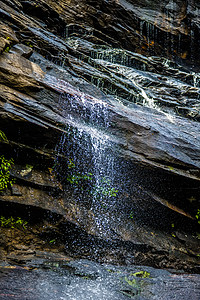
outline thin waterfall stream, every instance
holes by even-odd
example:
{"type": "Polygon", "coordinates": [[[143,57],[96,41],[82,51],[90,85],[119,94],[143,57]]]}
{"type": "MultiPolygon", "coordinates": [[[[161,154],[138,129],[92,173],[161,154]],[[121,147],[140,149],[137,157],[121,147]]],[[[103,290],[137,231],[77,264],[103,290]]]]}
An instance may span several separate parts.
{"type": "MultiPolygon", "coordinates": [[[[128,106],[134,103],[152,108],[165,113],[172,122],[175,116],[182,116],[197,120],[199,115],[199,87],[198,82],[199,74],[188,70],[168,59],[158,57],[154,56],[146,57],[136,53],[120,49],[112,49],[106,46],[104,49],[82,39],[73,37],[73,30],[72,37],[67,37],[67,43],[78,53],[81,59],[87,64],[92,66],[94,71],[92,75],[87,67],[86,73],[81,75],[91,79],[91,83],[95,85],[108,95],[114,97],[116,101],[122,102],[123,104],[128,106]],[[190,91],[189,100],[186,95],[190,91]],[[195,97],[195,102],[191,98],[195,97]]],[[[75,70],[77,62],[74,61],[75,70]]]]}
{"type": "MultiPolygon", "coordinates": [[[[92,104],[90,107],[83,107],[83,113],[79,116],[82,121],[86,120],[84,125],[75,129],[69,125],[66,129],[66,131],[63,135],[57,150],[59,155],[65,157],[67,161],[55,163],[55,171],[61,178],[60,180],[66,185],[67,183],[79,193],[78,201],[87,201],[92,213],[94,216],[94,223],[100,236],[107,236],[109,229],[109,216],[103,213],[102,212],[102,207],[111,207],[108,202],[109,198],[114,198],[118,191],[113,185],[115,180],[114,167],[114,149],[112,149],[112,145],[106,135],[106,131],[109,126],[108,110],[103,102],[99,101],[99,103],[92,104]],[[103,126],[103,131],[98,128],[103,126]],[[66,166],[63,168],[63,163],[66,166]]],[[[67,106],[67,112],[65,116],[67,118],[73,123],[77,123],[76,118],[73,118],[73,111],[77,111],[78,107],[73,101],[74,101],[73,97],[65,97],[65,95],[61,95],[60,103],[64,110],[67,106]]]]}

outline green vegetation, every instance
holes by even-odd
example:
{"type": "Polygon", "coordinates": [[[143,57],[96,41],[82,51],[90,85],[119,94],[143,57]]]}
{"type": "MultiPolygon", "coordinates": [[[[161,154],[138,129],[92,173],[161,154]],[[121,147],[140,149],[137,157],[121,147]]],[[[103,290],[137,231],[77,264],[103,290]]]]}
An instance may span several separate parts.
{"type": "Polygon", "coordinates": [[[98,185],[94,185],[93,192],[92,192],[95,197],[98,198],[104,197],[108,198],[115,197],[117,196],[118,190],[115,188],[111,186],[111,180],[106,177],[103,177],[98,185]]]}
{"type": "Polygon", "coordinates": [[[139,272],[131,273],[130,276],[132,276],[142,278],[149,278],[150,277],[150,273],[146,271],[137,271],[139,272]]]}
{"type": "Polygon", "coordinates": [[[109,269],[106,270],[110,273],[113,273],[120,274],[121,272],[117,270],[109,269]]]}
{"type": "Polygon", "coordinates": [[[72,159],[69,159],[68,166],[67,164],[68,168],[69,169],[75,168],[75,165],[72,159]]]}
{"type": "Polygon", "coordinates": [[[6,141],[7,143],[8,140],[4,132],[0,130],[0,141],[6,141]]]}
{"type": "MultiPolygon", "coordinates": [[[[10,169],[11,171],[13,164],[14,166],[14,161],[12,158],[10,159],[9,160],[4,157],[4,155],[1,155],[0,158],[0,192],[6,189],[9,185],[12,186],[14,182],[14,179],[10,178],[10,169]]],[[[0,143],[1,141],[5,141],[7,142],[8,140],[6,136],[3,131],[0,130],[0,143]]]]}
{"type": "Polygon", "coordinates": [[[131,211],[129,215],[129,218],[133,219],[134,217],[134,213],[131,211]]]}
{"type": "Polygon", "coordinates": [[[73,184],[77,185],[81,182],[79,181],[92,181],[92,173],[80,174],[82,173],[76,172],[74,171],[75,165],[72,159],[69,159],[68,165],[67,166],[70,171],[66,179],[67,179],[68,182],[73,185],[73,184]]]}
{"type": "Polygon", "coordinates": [[[132,273],[129,275],[129,279],[128,277],[123,278],[122,280],[126,282],[133,290],[122,290],[121,292],[127,296],[131,297],[132,299],[132,296],[139,295],[141,294],[142,290],[148,283],[143,279],[150,278],[150,273],[149,273],[146,271],[137,271],[139,272],[132,273]],[[132,278],[133,277],[135,278],[132,278]]]}
{"type": "Polygon", "coordinates": [[[200,233],[197,232],[196,234],[196,238],[199,239],[200,239],[200,233]]]}
{"type": "Polygon", "coordinates": [[[175,224],[173,223],[171,223],[172,233],[171,231],[171,236],[175,238],[176,238],[176,235],[174,231],[175,229],[175,224]]]}
{"type": "Polygon", "coordinates": [[[11,47],[9,46],[7,46],[4,50],[4,52],[8,53],[10,51],[11,47]]]}
{"type": "MultiPolygon", "coordinates": [[[[149,273],[146,271],[137,271],[139,272],[131,273],[130,276],[132,276],[142,278],[148,278],[150,277],[150,273],[149,273]]],[[[129,279],[126,277],[125,276],[125,280],[128,284],[129,285],[133,287],[134,287],[138,286],[138,283],[136,279],[129,279]]]]}
{"type": "Polygon", "coordinates": [[[14,179],[10,178],[10,169],[11,171],[13,164],[14,166],[14,162],[12,158],[8,160],[2,155],[1,157],[0,155],[0,191],[2,191],[6,189],[9,185],[12,186],[14,182],[14,179]]]}
{"type": "Polygon", "coordinates": [[[30,41],[25,42],[26,45],[32,48],[33,46],[30,41]]]}
{"type": "Polygon", "coordinates": [[[1,216],[0,219],[0,225],[1,227],[15,229],[13,228],[22,229],[27,229],[27,226],[28,222],[20,218],[21,217],[13,218],[12,216],[8,218],[6,218],[3,216],[1,216]]]}
{"type": "Polygon", "coordinates": [[[196,217],[198,224],[200,224],[200,209],[198,209],[195,217],[196,217]]]}
{"type": "Polygon", "coordinates": [[[27,163],[25,167],[27,171],[28,170],[32,170],[33,168],[33,166],[28,164],[27,163]]]}
{"type": "Polygon", "coordinates": [[[85,277],[81,277],[86,280],[90,280],[91,279],[87,276],[83,276],[85,277]]]}
{"type": "Polygon", "coordinates": [[[173,171],[175,169],[171,166],[167,166],[169,170],[173,171]]]}
{"type": "Polygon", "coordinates": [[[76,184],[77,186],[80,182],[81,181],[88,181],[92,180],[92,176],[91,178],[92,174],[90,173],[84,174],[76,173],[78,174],[71,175],[71,174],[67,176],[67,181],[71,183],[72,184],[76,184]]]}
{"type": "Polygon", "coordinates": [[[133,287],[137,287],[138,285],[136,279],[129,280],[126,276],[125,278],[126,283],[127,282],[129,286],[133,287]]]}
{"type": "MultiPolygon", "coordinates": [[[[67,164],[67,174],[64,180],[66,180],[71,186],[76,187],[79,191],[83,191],[89,195],[98,199],[107,199],[112,197],[116,197],[119,190],[112,186],[111,181],[108,177],[102,177],[99,181],[99,182],[95,184],[95,175],[89,172],[87,173],[83,173],[79,171],[72,159],[69,158],[67,164]]],[[[56,164],[52,167],[51,172],[57,173],[56,172],[56,164]]]]}
{"type": "Polygon", "coordinates": [[[50,244],[54,244],[56,241],[56,239],[51,240],[49,242],[50,244]]]}

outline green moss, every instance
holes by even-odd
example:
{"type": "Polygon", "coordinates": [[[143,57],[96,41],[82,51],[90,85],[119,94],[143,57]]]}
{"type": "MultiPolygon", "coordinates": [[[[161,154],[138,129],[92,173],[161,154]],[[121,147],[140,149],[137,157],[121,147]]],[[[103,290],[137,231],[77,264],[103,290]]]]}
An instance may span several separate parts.
{"type": "Polygon", "coordinates": [[[6,218],[3,216],[1,216],[0,219],[0,225],[1,227],[15,229],[13,228],[22,229],[27,229],[27,226],[28,222],[20,218],[21,217],[13,218],[12,216],[8,218],[6,218]]]}
{"type": "Polygon", "coordinates": [[[54,244],[56,241],[56,239],[51,240],[49,242],[50,244],[54,244]]]}
{"type": "Polygon", "coordinates": [[[94,185],[93,192],[92,192],[95,197],[98,198],[104,197],[107,198],[116,197],[118,192],[118,191],[115,187],[111,186],[111,180],[109,178],[105,177],[101,178],[98,185],[94,185]]]}
{"type": "Polygon", "coordinates": [[[30,41],[25,42],[26,45],[32,48],[33,46],[30,41]]]}
{"type": "Polygon", "coordinates": [[[150,273],[146,271],[137,271],[139,272],[131,273],[130,276],[132,276],[142,278],[149,278],[150,277],[150,273]]]}
{"type": "MultiPolygon", "coordinates": [[[[1,154],[0,159],[0,192],[6,189],[9,185],[12,186],[14,182],[14,178],[13,180],[10,176],[10,172],[14,164],[14,160],[12,158],[10,159],[6,159],[3,154],[2,156],[1,154]]],[[[0,130],[0,142],[3,141],[8,141],[7,137],[6,136],[3,131],[0,130]]]]}
{"type": "Polygon", "coordinates": [[[173,171],[175,169],[171,166],[167,166],[169,170],[173,171]]]}
{"type": "Polygon", "coordinates": [[[139,295],[140,295],[142,291],[148,284],[148,283],[145,279],[150,277],[150,273],[146,271],[137,271],[139,272],[131,273],[129,276],[129,277],[122,278],[123,283],[125,281],[131,289],[129,290],[130,289],[124,291],[123,289],[121,292],[132,298],[132,296],[139,295]]]}
{"type": "Polygon", "coordinates": [[[133,287],[137,287],[138,285],[136,279],[129,280],[126,276],[125,278],[126,283],[127,282],[129,286],[133,287]]]}
{"type": "Polygon", "coordinates": [[[0,130],[0,141],[8,141],[8,140],[4,132],[0,130]]]}
{"type": "Polygon", "coordinates": [[[8,53],[9,52],[11,47],[9,46],[7,46],[4,50],[4,52],[8,53]]]}
{"type": "Polygon", "coordinates": [[[200,209],[198,209],[195,217],[196,217],[198,224],[200,224],[200,209]]]}
{"type": "Polygon", "coordinates": [[[134,213],[131,211],[129,215],[129,218],[133,219],[134,217],[134,213]]]}
{"type": "Polygon", "coordinates": [[[8,188],[9,185],[12,186],[14,182],[14,178],[13,180],[10,176],[10,172],[14,164],[14,160],[12,158],[8,160],[3,156],[4,155],[0,156],[0,191],[2,191],[8,188]]]}

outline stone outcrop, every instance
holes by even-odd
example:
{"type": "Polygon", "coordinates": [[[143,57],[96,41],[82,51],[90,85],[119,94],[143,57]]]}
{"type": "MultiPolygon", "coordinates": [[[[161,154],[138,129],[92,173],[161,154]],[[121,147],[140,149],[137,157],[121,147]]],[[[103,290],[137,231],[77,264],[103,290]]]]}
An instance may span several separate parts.
{"type": "MultiPolygon", "coordinates": [[[[7,1],[0,2],[1,19],[0,24],[0,87],[0,129],[5,132],[9,141],[1,141],[1,153],[14,158],[15,164],[12,174],[16,181],[13,187],[0,195],[0,200],[35,206],[52,211],[65,216],[67,220],[80,226],[90,234],[100,234],[95,226],[93,212],[86,206],[78,204],[70,193],[66,195],[65,188],[53,174],[52,169],[58,154],[55,148],[63,134],[67,134],[67,128],[81,129],[88,133],[91,126],[97,126],[102,137],[104,133],[121,163],[127,166],[127,174],[133,187],[129,196],[120,195],[119,202],[127,202],[125,206],[130,207],[129,202],[143,201],[142,207],[159,206],[156,218],[159,226],[160,203],[185,216],[194,218],[199,205],[200,155],[200,119],[199,58],[198,54],[199,40],[198,3],[183,1],[101,1],[7,1]],[[96,125],[93,118],[106,111],[108,124],[99,117],[96,125]]],[[[121,216],[121,226],[116,226],[114,219],[111,226],[114,233],[109,232],[108,237],[145,243],[146,237],[144,230],[136,232],[131,220],[123,221],[128,215],[123,211],[121,216]]],[[[159,242],[150,236],[147,243],[170,249],[171,244],[166,245],[162,237],[159,242]]],[[[169,210],[163,206],[163,214],[170,215],[169,210]]],[[[112,213],[108,213],[108,218],[112,218],[112,213]]],[[[148,214],[144,218],[151,219],[148,214]]],[[[115,212],[116,218],[118,213],[117,208],[115,212]]]]}

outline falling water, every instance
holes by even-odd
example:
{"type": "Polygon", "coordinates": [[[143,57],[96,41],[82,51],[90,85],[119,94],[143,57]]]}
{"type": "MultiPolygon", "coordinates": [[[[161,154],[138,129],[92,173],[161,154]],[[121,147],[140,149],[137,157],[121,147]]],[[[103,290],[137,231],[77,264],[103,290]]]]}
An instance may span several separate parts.
{"type": "MultiPolygon", "coordinates": [[[[122,171],[118,168],[114,153],[113,145],[108,134],[109,122],[110,118],[107,104],[100,100],[88,102],[88,100],[84,93],[81,93],[77,96],[68,95],[66,91],[60,96],[60,103],[62,107],[63,113],[69,124],[62,138],[58,147],[59,156],[65,157],[64,167],[57,168],[61,181],[66,188],[73,187],[77,194],[76,198],[80,205],[86,204],[93,217],[95,232],[102,236],[107,237],[110,229],[110,217],[115,206],[116,197],[120,184],[116,182],[120,176],[116,173],[122,171]]],[[[186,102],[184,97],[182,97],[183,91],[191,90],[192,84],[196,89],[199,84],[199,76],[195,73],[187,73],[180,68],[176,63],[164,58],[152,57],[146,57],[142,55],[121,49],[113,49],[107,46],[98,46],[82,42],[80,38],[68,38],[67,42],[69,46],[76,50],[80,60],[84,58],[84,62],[91,82],[104,92],[123,105],[129,106],[128,102],[133,102],[139,105],[146,106],[165,115],[171,123],[175,123],[177,115],[176,108],[172,111],[165,103],[170,103],[169,107],[174,107],[176,98],[170,95],[171,91],[176,90],[176,94],[180,94],[179,107],[186,102]],[[90,45],[90,51],[86,48],[90,45]]],[[[148,25],[146,28],[149,41],[151,37],[155,35],[153,26],[148,25]]],[[[81,72],[81,60],[77,64],[78,71],[81,72]]],[[[175,49],[172,41],[171,46],[171,52],[175,49]]],[[[58,161],[58,165],[63,165],[63,161],[58,161]]],[[[141,23],[141,32],[144,23],[141,23]]],[[[82,75],[84,76],[84,66],[82,75]]],[[[169,46],[169,40],[166,45],[169,46]]]]}
{"type": "Polygon", "coordinates": [[[63,113],[69,124],[63,134],[57,149],[58,155],[54,168],[55,172],[66,189],[73,189],[75,193],[75,197],[80,205],[85,204],[93,216],[94,228],[95,232],[101,236],[108,237],[110,228],[109,222],[110,222],[109,214],[114,206],[115,201],[118,191],[115,185],[115,162],[113,146],[107,133],[107,129],[109,126],[109,112],[106,103],[99,101],[96,103],[90,103],[90,105],[84,101],[84,94],[82,93],[75,97],[62,93],[60,97],[60,106],[62,107],[63,113]],[[77,118],[76,113],[77,109],[79,112],[79,117],[77,118]],[[81,109],[79,103],[82,103],[81,109]]]}
{"type": "MultiPolygon", "coordinates": [[[[174,122],[177,115],[191,118],[197,120],[199,117],[199,96],[194,95],[183,96],[193,87],[199,89],[199,74],[185,70],[173,61],[163,57],[151,56],[147,57],[140,54],[122,49],[112,48],[106,45],[96,45],[91,42],[85,41],[81,36],[81,28],[76,29],[71,26],[66,41],[70,47],[76,50],[79,56],[78,69],[80,73],[81,60],[84,56],[84,65],[87,60],[88,65],[86,73],[82,70],[82,75],[94,85],[108,95],[112,95],[115,100],[125,105],[129,105],[128,103],[134,102],[138,105],[146,106],[162,113],[167,116],[168,120],[174,122]],[[196,98],[198,103],[190,107],[190,103],[194,103],[192,97],[196,98]],[[73,30],[78,31],[78,38],[73,35],[73,30]],[[91,65],[94,70],[89,70],[91,65]],[[171,95],[171,91],[176,93],[171,95]],[[196,113],[190,111],[194,109],[196,113]]],[[[164,11],[167,31],[165,35],[163,52],[168,50],[172,58],[176,60],[176,54],[181,54],[182,35],[180,33],[177,38],[173,33],[174,27],[173,11],[176,9],[174,1],[170,1],[164,11]]],[[[144,20],[139,20],[140,35],[146,38],[147,50],[150,55],[155,52],[155,42],[159,44],[158,37],[158,28],[144,20]]],[[[193,53],[194,32],[191,28],[191,53],[193,53]]],[[[196,94],[199,94],[199,90],[196,90],[196,94]]],[[[84,29],[88,34],[88,29],[84,29]]]]}
{"type": "Polygon", "coordinates": [[[200,73],[193,73],[195,72],[192,73],[193,77],[193,84],[195,88],[199,88],[200,86],[200,73]]]}

